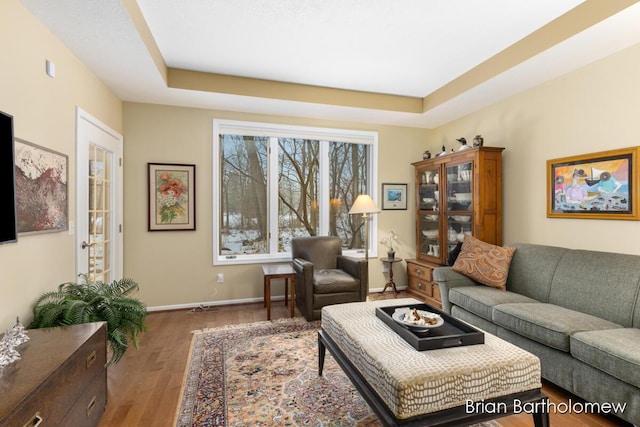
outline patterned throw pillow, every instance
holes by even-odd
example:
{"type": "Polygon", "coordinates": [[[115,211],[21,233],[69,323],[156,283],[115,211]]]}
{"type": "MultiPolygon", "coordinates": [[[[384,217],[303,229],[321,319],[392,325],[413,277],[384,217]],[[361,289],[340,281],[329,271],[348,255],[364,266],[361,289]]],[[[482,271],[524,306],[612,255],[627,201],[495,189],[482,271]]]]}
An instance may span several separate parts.
{"type": "Polygon", "coordinates": [[[515,252],[515,248],[507,247],[501,247],[484,242],[472,236],[466,236],[459,255],[452,267],[453,270],[470,278],[482,284],[504,290],[506,289],[506,281],[511,260],[515,252]]]}

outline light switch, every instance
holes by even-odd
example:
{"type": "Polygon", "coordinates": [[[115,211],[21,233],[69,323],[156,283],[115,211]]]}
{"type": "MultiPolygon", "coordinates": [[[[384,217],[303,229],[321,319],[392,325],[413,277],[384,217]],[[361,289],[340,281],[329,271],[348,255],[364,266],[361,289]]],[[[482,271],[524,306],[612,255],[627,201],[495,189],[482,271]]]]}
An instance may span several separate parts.
{"type": "Polygon", "coordinates": [[[46,60],[46,73],[49,77],[54,78],[55,76],[56,71],[55,67],[55,63],[49,60],[46,60]]]}

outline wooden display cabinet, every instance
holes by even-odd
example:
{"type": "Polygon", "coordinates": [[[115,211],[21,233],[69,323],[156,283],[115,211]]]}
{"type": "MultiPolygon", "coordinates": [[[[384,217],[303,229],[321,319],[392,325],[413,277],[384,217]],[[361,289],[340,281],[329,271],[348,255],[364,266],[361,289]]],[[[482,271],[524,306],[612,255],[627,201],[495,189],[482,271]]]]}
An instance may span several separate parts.
{"type": "Polygon", "coordinates": [[[416,259],[408,261],[409,292],[427,299],[439,299],[432,285],[430,290],[411,285],[411,279],[420,277],[411,273],[411,269],[429,270],[428,276],[431,277],[432,270],[439,265],[446,265],[450,253],[466,235],[472,235],[485,242],[502,246],[502,153],[503,147],[479,147],[447,154],[431,159],[413,163],[415,173],[416,221],[416,259]]]}

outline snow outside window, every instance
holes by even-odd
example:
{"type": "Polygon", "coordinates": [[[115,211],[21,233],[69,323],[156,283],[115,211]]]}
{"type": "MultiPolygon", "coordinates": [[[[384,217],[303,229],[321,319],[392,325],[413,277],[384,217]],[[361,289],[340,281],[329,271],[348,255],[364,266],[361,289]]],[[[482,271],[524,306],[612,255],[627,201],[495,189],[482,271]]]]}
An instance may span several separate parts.
{"type": "MultiPolygon", "coordinates": [[[[364,252],[364,231],[361,217],[347,215],[357,195],[366,193],[376,200],[377,133],[371,132],[304,127],[284,126],[260,123],[214,120],[213,160],[214,166],[213,188],[214,192],[213,220],[214,264],[251,263],[290,259],[290,240],[296,236],[330,235],[341,237],[343,244],[343,253],[354,255],[364,252]]],[[[370,237],[370,242],[377,242],[375,222],[370,237]]],[[[375,244],[368,250],[374,253],[375,244]]]]}

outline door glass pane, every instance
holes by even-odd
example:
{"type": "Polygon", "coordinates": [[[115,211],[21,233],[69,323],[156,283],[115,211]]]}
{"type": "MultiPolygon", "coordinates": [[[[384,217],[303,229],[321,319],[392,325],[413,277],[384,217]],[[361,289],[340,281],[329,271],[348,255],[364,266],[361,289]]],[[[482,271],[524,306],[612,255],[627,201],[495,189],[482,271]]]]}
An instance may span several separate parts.
{"type": "Polygon", "coordinates": [[[231,135],[220,135],[221,165],[221,183],[220,204],[221,208],[220,225],[220,254],[225,255],[250,254],[261,254],[268,253],[268,220],[267,185],[268,137],[231,135]]]}
{"type": "Polygon", "coordinates": [[[112,162],[110,153],[98,146],[92,145],[89,148],[89,227],[89,242],[90,246],[87,252],[89,270],[87,274],[89,280],[97,282],[108,282],[112,280],[109,265],[104,260],[110,260],[109,253],[111,247],[112,221],[110,197],[111,193],[110,188],[111,184],[112,162]]]}

